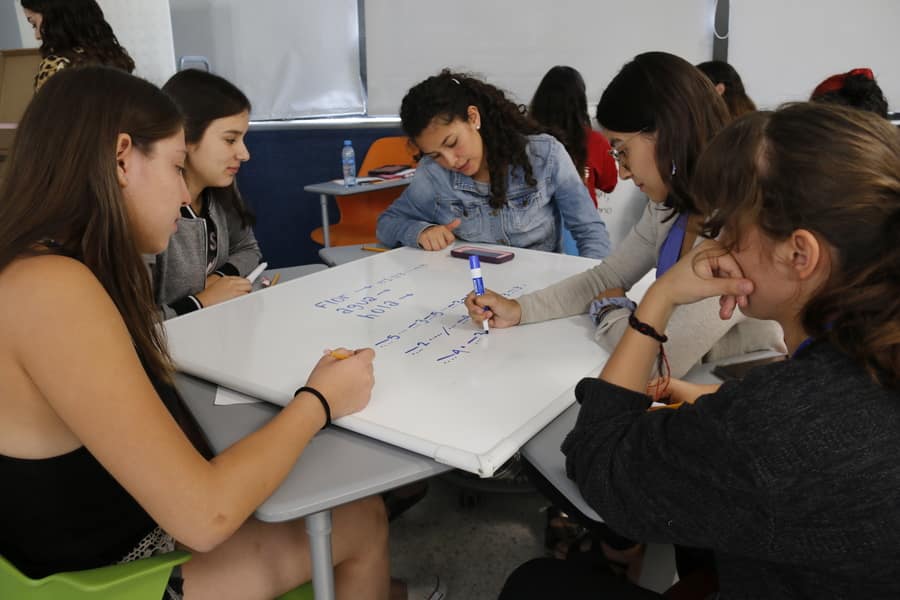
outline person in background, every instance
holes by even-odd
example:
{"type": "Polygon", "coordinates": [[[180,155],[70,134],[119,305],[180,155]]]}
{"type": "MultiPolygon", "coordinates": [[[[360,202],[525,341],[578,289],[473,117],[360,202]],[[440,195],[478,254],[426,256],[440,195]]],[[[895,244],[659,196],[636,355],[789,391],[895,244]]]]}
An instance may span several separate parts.
{"type": "Polygon", "coordinates": [[[256,217],[245,207],[234,180],[242,164],[251,158],[244,141],[249,125],[250,102],[238,88],[223,78],[204,71],[189,69],[175,74],[163,87],[185,116],[185,133],[187,148],[184,176],[191,198],[190,204],[182,208],[177,232],[170,239],[167,249],[151,262],[155,297],[165,319],[248,294],[252,284],[244,277],[260,263],[262,254],[252,229],[256,217]]]}
{"type": "Polygon", "coordinates": [[[563,143],[577,170],[582,176],[589,193],[597,207],[596,189],[608,193],[614,190],[617,180],[617,171],[615,161],[609,153],[610,144],[601,133],[591,128],[587,107],[586,88],[583,78],[577,70],[568,66],[555,66],[544,75],[531,101],[528,114],[536,121],[556,134],[563,143]]]}
{"type": "Polygon", "coordinates": [[[662,596],[576,562],[538,559],[521,566],[509,579],[500,599],[565,598],[572,600],[649,598],[859,598],[882,600],[900,598],[900,461],[900,244],[900,135],[886,120],[868,112],[816,103],[797,103],[776,111],[750,114],[734,122],[711,142],[695,169],[694,188],[698,210],[707,217],[707,237],[720,237],[691,251],[652,285],[635,312],[633,323],[597,378],[583,378],[574,392],[581,405],[576,424],[562,445],[568,476],[576,482],[585,500],[613,527],[637,538],[712,549],[718,572],[718,591],[697,595],[677,595],[674,588],[662,596]],[[675,309],[706,298],[716,298],[719,317],[725,319],[738,307],[757,318],[778,320],[784,331],[791,359],[755,368],[742,379],[715,386],[688,385],[672,400],[684,404],[652,411],[645,381],[660,352],[658,337],[675,309]]]}
{"type": "Polygon", "coordinates": [[[128,53],[119,43],[110,26],[105,20],[102,10],[95,0],[20,0],[27,20],[32,26],[36,40],[41,41],[40,49],[42,60],[34,81],[35,92],[55,73],[70,66],[98,64],[119,68],[129,73],[133,72],[135,65],[128,53]]]}
{"type": "Polygon", "coordinates": [[[823,81],[815,88],[810,97],[810,101],[817,102],[834,103],[869,111],[887,119],[888,111],[888,103],[870,68],[857,68],[847,72],[830,76],[823,81]]]}
{"type": "MultiPolygon", "coordinates": [[[[192,558],[170,579],[166,599],[265,599],[282,594],[311,579],[310,548],[303,520],[264,524],[251,516],[282,482],[315,434],[330,420],[361,410],[368,403],[374,381],[372,349],[339,350],[347,359],[325,355],[309,372],[296,372],[298,391],[291,402],[261,429],[213,457],[192,441],[190,417],[173,384],[173,371],[142,255],[162,252],[177,226],[180,208],[191,201],[182,173],[186,154],[182,117],[172,100],[152,84],[113,68],[91,66],[61,71],[33,98],[21,121],[10,158],[10,168],[0,184],[0,292],[6,310],[0,313],[0,476],[0,554],[30,578],[136,560],[178,548],[191,550],[192,558]]],[[[388,598],[390,588],[387,521],[383,504],[377,496],[335,508],[332,535],[337,598],[388,598]]]]}
{"type": "Polygon", "coordinates": [[[756,111],[757,107],[746,93],[742,79],[732,65],[723,61],[714,60],[701,63],[696,65],[713,83],[717,92],[724,100],[733,119],[750,112],[756,111]]]}
{"type": "Polygon", "coordinates": [[[573,236],[581,256],[604,258],[610,251],[609,235],[564,146],[524,113],[524,108],[513,103],[497,87],[468,75],[445,70],[413,86],[403,99],[400,112],[403,129],[423,156],[412,181],[397,200],[378,217],[377,238],[388,247],[402,245],[440,251],[458,239],[557,252],[562,250],[562,220],[573,236]]]}

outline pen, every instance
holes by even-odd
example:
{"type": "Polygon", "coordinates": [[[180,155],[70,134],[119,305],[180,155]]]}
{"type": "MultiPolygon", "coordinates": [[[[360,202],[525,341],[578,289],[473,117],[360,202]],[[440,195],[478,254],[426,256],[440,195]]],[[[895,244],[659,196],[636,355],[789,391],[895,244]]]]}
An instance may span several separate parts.
{"type": "MultiPolygon", "coordinates": [[[[470,272],[473,282],[474,290],[476,295],[480,296],[484,294],[484,289],[479,256],[473,255],[469,257],[470,272]]],[[[487,319],[482,320],[484,332],[489,333],[489,324],[487,319]]],[[[484,308],[489,310],[489,306],[484,308]]]]}
{"type": "Polygon", "coordinates": [[[272,279],[269,284],[269,287],[273,286],[278,283],[278,282],[280,278],[280,273],[276,273],[272,279]]]}
{"type": "Polygon", "coordinates": [[[389,250],[388,248],[384,248],[372,246],[363,246],[362,245],[361,250],[373,252],[385,252],[389,250]]]}

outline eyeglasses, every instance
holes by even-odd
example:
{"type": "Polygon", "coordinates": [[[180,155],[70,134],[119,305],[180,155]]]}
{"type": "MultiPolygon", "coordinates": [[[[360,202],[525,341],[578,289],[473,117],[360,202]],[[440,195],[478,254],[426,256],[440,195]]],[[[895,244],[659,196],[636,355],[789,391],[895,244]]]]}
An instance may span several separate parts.
{"type": "Polygon", "coordinates": [[[628,142],[635,137],[645,132],[646,128],[642,128],[642,129],[621,140],[618,145],[619,147],[612,146],[608,152],[610,156],[614,158],[617,163],[621,164],[623,160],[627,159],[627,151],[625,147],[628,142]]]}

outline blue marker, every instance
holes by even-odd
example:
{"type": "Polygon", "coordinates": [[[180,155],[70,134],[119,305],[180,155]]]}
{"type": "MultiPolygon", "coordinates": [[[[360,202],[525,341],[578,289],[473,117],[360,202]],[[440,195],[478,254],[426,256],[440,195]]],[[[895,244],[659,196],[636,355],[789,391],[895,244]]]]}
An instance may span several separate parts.
{"type": "MultiPolygon", "coordinates": [[[[478,256],[473,255],[469,257],[470,272],[472,277],[475,294],[479,296],[484,295],[484,286],[481,271],[480,260],[478,256]]],[[[489,324],[487,319],[482,321],[485,332],[489,334],[489,324]]],[[[484,308],[489,310],[489,306],[484,308]]]]}

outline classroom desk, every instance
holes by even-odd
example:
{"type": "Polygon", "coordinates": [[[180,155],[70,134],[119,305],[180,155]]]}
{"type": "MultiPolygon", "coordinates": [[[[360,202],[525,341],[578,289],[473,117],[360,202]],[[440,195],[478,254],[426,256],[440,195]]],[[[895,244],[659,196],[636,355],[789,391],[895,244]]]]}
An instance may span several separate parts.
{"type": "Polygon", "coordinates": [[[324,241],[324,247],[330,247],[329,220],[328,216],[327,203],[328,196],[349,196],[378,190],[408,186],[413,178],[402,178],[373,183],[361,184],[349,187],[332,181],[311,184],[304,187],[304,191],[319,194],[321,210],[324,241]]]}
{"type": "MultiPolygon", "coordinates": [[[[305,518],[306,530],[310,540],[315,600],[330,600],[334,598],[334,586],[331,556],[331,508],[445,472],[451,468],[423,456],[338,428],[333,427],[316,434],[285,480],[270,498],[257,509],[255,516],[265,522],[275,522],[305,518]]],[[[200,379],[178,373],[176,384],[184,400],[215,452],[220,452],[261,427],[277,414],[281,407],[266,403],[219,406],[214,404],[216,386],[200,379]]]]}

